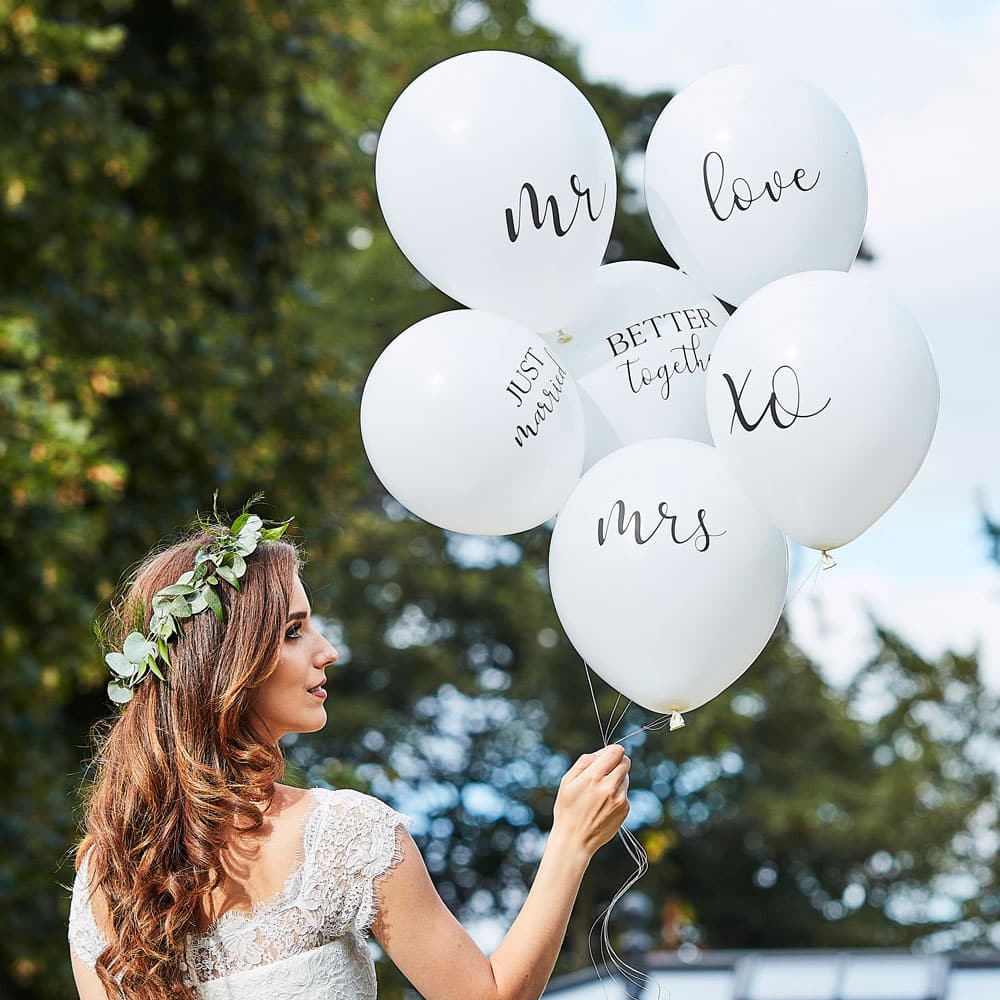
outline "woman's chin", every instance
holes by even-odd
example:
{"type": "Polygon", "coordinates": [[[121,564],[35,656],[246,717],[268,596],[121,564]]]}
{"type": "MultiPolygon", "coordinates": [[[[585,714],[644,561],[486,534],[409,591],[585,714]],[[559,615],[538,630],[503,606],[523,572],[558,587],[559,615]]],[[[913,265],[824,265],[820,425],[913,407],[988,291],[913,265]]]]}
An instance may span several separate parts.
{"type": "MultiPolygon", "coordinates": [[[[310,718],[307,724],[302,726],[298,732],[307,733],[316,732],[324,728],[327,722],[327,713],[324,705],[320,705],[310,713],[310,718]]],[[[306,723],[305,718],[302,722],[306,723]]]]}

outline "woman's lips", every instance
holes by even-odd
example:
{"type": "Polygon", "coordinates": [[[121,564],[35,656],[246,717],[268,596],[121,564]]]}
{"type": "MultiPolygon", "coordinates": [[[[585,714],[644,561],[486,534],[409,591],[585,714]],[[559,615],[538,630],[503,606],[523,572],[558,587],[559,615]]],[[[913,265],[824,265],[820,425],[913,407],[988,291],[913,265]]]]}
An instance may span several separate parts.
{"type": "Polygon", "coordinates": [[[308,693],[312,695],[321,699],[321,700],[326,698],[327,694],[325,690],[322,685],[317,685],[315,688],[309,689],[308,693]]]}

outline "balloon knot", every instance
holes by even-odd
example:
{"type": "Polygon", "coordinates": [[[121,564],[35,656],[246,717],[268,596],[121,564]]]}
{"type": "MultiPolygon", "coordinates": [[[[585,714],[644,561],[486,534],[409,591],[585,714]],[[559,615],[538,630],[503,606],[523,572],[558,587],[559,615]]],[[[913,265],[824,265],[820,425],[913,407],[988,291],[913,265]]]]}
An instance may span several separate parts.
{"type": "Polygon", "coordinates": [[[678,729],[683,728],[686,724],[685,720],[680,712],[675,711],[671,713],[669,723],[669,731],[674,731],[678,729]]]}
{"type": "Polygon", "coordinates": [[[837,564],[828,551],[822,549],[821,554],[820,564],[823,570],[834,568],[837,564]]]}

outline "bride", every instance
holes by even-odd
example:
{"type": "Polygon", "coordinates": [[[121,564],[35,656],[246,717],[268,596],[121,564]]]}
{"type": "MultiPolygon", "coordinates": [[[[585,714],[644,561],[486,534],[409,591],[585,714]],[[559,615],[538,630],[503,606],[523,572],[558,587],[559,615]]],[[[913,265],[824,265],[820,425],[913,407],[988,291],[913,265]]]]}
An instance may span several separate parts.
{"type": "Polygon", "coordinates": [[[348,789],[301,789],[278,783],[285,767],[278,741],[283,734],[316,732],[327,723],[325,672],[339,655],[313,623],[295,546],[280,537],[284,529],[245,512],[230,526],[216,520],[142,562],[109,618],[106,634],[119,648],[105,657],[113,673],[108,692],[124,708],[99,736],[95,777],[86,797],[85,834],[78,846],[69,927],[73,971],[81,1000],[195,998],[370,1000],[376,996],[375,969],[366,940],[368,932],[426,1000],[519,1000],[541,996],[555,963],[582,877],[596,850],[613,837],[626,816],[629,761],[618,744],[580,757],[560,781],[551,834],[526,902],[499,947],[487,958],[441,901],[407,827],[409,818],[369,795],[348,789]]]}

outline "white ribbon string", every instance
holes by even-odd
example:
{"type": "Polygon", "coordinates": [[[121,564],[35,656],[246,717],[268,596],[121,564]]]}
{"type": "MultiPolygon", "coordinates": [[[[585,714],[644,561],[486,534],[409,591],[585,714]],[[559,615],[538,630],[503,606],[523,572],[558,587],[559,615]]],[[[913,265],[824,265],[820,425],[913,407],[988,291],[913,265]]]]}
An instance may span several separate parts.
{"type": "MultiPolygon", "coordinates": [[[[596,928],[600,926],[600,941],[599,948],[601,961],[608,978],[614,978],[613,967],[621,977],[639,989],[640,996],[647,986],[653,982],[649,975],[627,964],[616,951],[611,943],[608,929],[613,908],[642,877],[649,868],[648,857],[638,838],[623,826],[617,832],[629,856],[637,866],[636,870],[615,893],[608,905],[595,920],[588,933],[588,950],[592,964],[607,998],[607,989],[594,953],[592,938],[596,928]]],[[[625,717],[633,703],[629,699],[615,719],[622,696],[618,695],[606,725],[602,722],[589,666],[584,662],[586,676],[603,744],[607,747],[612,736],[625,717]]],[[[684,725],[683,717],[677,711],[657,717],[648,723],[617,738],[614,742],[620,743],[640,733],[657,731],[667,727],[673,730],[684,725]]],[[[814,587],[821,571],[837,565],[825,550],[807,575],[802,579],[793,594],[785,600],[783,612],[799,595],[810,580],[814,587]]],[[[655,984],[658,1000],[662,993],[659,984],[655,984]]],[[[639,1000],[631,994],[626,986],[628,1000],[639,1000]]]]}
{"type": "MultiPolygon", "coordinates": [[[[642,877],[648,869],[648,856],[638,839],[622,825],[617,832],[629,856],[637,866],[636,870],[615,893],[608,905],[592,924],[588,933],[588,950],[592,964],[607,998],[607,989],[595,956],[591,941],[595,930],[600,925],[600,950],[601,961],[608,978],[615,978],[610,965],[629,983],[637,987],[640,995],[653,980],[645,973],[629,965],[615,950],[611,942],[608,928],[613,908],[620,900],[642,877]]],[[[584,662],[585,671],[603,743],[606,747],[614,731],[624,718],[632,702],[628,701],[612,725],[612,720],[621,698],[620,694],[612,710],[607,727],[602,721],[588,665],[584,662]]],[[[660,729],[669,722],[670,716],[663,716],[644,726],[620,737],[614,742],[620,742],[642,731],[660,729]]],[[[631,994],[626,986],[626,994],[629,1000],[639,1000],[631,994]]],[[[661,987],[656,983],[657,1000],[661,997],[661,987]]]]}

